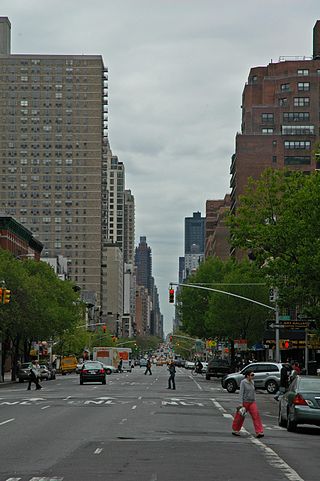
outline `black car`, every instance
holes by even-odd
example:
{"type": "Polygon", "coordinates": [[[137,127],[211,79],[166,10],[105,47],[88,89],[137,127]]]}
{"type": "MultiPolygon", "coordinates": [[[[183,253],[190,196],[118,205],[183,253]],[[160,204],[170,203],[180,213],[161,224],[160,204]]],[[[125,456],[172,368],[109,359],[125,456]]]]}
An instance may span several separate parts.
{"type": "Polygon", "coordinates": [[[228,374],[232,372],[232,368],[228,360],[226,359],[211,359],[208,363],[207,369],[206,372],[206,378],[208,381],[212,377],[223,377],[228,374]]]}
{"type": "Polygon", "coordinates": [[[103,364],[97,361],[88,361],[84,363],[80,369],[80,382],[81,386],[85,382],[101,382],[102,384],[106,384],[106,373],[103,364]]]}

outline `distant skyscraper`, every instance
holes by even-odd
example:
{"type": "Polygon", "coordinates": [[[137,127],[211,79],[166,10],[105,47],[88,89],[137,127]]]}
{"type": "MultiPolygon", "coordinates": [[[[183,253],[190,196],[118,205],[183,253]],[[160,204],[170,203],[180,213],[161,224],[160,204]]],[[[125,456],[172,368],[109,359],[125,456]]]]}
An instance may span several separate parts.
{"type": "Polygon", "coordinates": [[[192,247],[195,243],[199,248],[199,252],[204,254],[205,246],[205,218],[201,216],[201,212],[194,212],[192,217],[185,217],[185,254],[190,254],[192,250],[192,247]]]}
{"type": "Polygon", "coordinates": [[[151,249],[148,245],[146,241],[146,237],[141,235],[140,242],[138,246],[135,250],[135,264],[137,267],[137,285],[146,287],[150,295],[152,289],[152,256],[151,249]]]}

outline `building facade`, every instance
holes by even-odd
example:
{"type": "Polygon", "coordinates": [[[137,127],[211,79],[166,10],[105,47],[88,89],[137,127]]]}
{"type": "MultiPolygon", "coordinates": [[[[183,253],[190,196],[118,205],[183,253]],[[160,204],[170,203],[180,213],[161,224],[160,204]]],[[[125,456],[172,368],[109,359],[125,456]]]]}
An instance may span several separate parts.
{"type": "Polygon", "coordinates": [[[124,258],[124,262],[130,264],[134,264],[135,246],[135,202],[134,197],[129,189],[124,190],[124,240],[123,244],[124,258]]]}
{"type": "Polygon", "coordinates": [[[247,182],[249,176],[258,179],[263,171],[268,167],[280,169],[287,168],[291,170],[297,170],[307,173],[315,169],[320,169],[320,162],[315,159],[313,152],[319,141],[319,129],[320,125],[319,110],[320,66],[320,20],[314,25],[313,36],[313,57],[280,57],[279,62],[260,67],[255,67],[250,70],[248,81],[243,92],[241,133],[237,133],[235,153],[232,158],[231,169],[231,209],[234,213],[239,200],[239,196],[244,193],[247,182]]]}
{"type": "Polygon", "coordinates": [[[0,17],[0,161],[1,171],[0,206],[6,215],[12,216],[45,245],[41,256],[50,258],[61,255],[69,259],[69,277],[85,292],[95,292],[100,304],[101,278],[101,253],[103,216],[102,161],[107,142],[107,70],[100,55],[18,55],[10,53],[10,21],[5,17],[0,17]]]}
{"type": "Polygon", "coordinates": [[[223,260],[230,258],[230,234],[228,226],[226,224],[226,217],[230,211],[230,195],[226,193],[224,199],[214,200],[207,200],[206,203],[205,237],[205,258],[210,256],[214,257],[218,257],[223,260]]]}

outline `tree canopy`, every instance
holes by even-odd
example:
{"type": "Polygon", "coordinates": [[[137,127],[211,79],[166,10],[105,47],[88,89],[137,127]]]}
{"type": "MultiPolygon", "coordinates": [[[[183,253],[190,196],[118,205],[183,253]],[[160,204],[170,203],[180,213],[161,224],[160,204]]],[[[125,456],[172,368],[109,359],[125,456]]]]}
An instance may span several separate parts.
{"type": "Polygon", "coordinates": [[[318,172],[314,172],[307,176],[300,172],[292,172],[270,169],[265,171],[259,181],[250,180],[246,193],[240,200],[240,206],[235,215],[230,216],[231,238],[234,247],[250,250],[257,265],[263,268],[269,283],[273,286],[279,288],[280,300],[283,305],[290,306],[295,305],[319,320],[320,316],[320,177],[318,172]]]}

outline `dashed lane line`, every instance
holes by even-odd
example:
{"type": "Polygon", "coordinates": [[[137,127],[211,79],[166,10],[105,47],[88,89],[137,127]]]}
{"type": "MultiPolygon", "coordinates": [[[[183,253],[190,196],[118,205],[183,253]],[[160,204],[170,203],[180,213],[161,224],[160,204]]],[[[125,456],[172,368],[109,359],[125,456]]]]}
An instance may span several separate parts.
{"type": "Polygon", "coordinates": [[[0,426],[3,425],[4,425],[11,422],[15,420],[15,418],[11,418],[11,419],[6,420],[2,422],[0,422],[0,426]]]}

